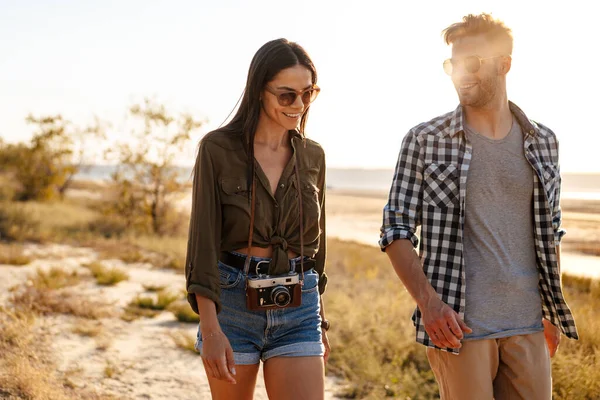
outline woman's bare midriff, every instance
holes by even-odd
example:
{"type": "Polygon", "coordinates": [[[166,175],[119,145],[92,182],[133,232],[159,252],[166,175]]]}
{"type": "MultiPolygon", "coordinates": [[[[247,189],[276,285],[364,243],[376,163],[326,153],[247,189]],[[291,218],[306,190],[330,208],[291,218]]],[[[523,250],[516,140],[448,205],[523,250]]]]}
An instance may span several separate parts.
{"type": "MultiPolygon", "coordinates": [[[[266,248],[256,247],[252,247],[250,256],[272,258],[273,250],[272,246],[266,248]]],[[[298,257],[298,254],[290,250],[287,250],[289,260],[290,259],[298,257]]],[[[248,254],[248,248],[242,248],[234,251],[244,254],[248,254]]]]}

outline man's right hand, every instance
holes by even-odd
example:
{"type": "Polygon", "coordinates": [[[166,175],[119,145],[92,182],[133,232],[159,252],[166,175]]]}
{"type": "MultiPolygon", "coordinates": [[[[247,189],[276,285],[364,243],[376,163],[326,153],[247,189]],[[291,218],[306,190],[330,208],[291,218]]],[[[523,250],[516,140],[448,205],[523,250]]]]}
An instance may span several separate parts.
{"type": "Polygon", "coordinates": [[[202,359],[208,376],[234,384],[236,384],[235,376],[235,363],[232,349],[228,339],[222,331],[216,331],[202,335],[202,359]]]}
{"type": "Polygon", "coordinates": [[[420,308],[425,329],[431,340],[437,347],[444,348],[461,348],[461,341],[464,337],[463,333],[471,333],[472,331],[454,310],[436,296],[432,296],[425,305],[420,308]]]}

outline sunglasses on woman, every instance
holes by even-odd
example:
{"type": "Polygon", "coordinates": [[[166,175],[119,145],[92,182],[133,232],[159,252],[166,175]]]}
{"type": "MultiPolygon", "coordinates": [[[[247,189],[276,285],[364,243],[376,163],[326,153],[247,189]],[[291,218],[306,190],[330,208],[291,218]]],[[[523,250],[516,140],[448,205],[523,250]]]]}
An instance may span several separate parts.
{"type": "Polygon", "coordinates": [[[475,73],[479,71],[481,67],[482,61],[501,57],[505,56],[495,56],[491,57],[481,58],[475,55],[471,55],[462,59],[447,59],[443,62],[443,66],[444,70],[447,75],[452,75],[455,69],[459,67],[461,63],[463,67],[467,72],[471,73],[475,73]]]}
{"type": "Polygon", "coordinates": [[[302,91],[297,91],[290,89],[275,89],[266,84],[266,90],[276,96],[278,101],[279,105],[284,106],[289,106],[295,103],[297,97],[300,96],[303,103],[307,105],[313,102],[317,97],[320,91],[320,88],[316,86],[306,89],[302,91]]]}

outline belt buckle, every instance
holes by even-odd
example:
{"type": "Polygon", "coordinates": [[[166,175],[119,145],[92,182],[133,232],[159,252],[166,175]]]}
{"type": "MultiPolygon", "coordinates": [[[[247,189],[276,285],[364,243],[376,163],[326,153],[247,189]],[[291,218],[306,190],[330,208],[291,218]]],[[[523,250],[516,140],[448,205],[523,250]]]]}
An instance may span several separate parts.
{"type": "MultiPolygon", "coordinates": [[[[259,273],[258,271],[259,267],[262,263],[269,264],[270,261],[268,260],[260,260],[262,261],[258,261],[255,266],[255,275],[264,275],[259,273]]],[[[266,275],[268,274],[263,274],[266,275]]]]}

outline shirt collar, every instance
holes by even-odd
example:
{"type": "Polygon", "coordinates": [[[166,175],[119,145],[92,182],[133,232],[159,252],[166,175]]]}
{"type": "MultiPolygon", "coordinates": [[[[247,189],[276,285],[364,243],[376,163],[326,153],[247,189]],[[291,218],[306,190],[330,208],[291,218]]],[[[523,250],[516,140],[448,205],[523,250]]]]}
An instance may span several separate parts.
{"type": "MultiPolygon", "coordinates": [[[[517,105],[510,101],[509,102],[509,108],[511,112],[516,118],[524,133],[530,136],[534,137],[538,135],[546,136],[546,132],[538,127],[536,123],[530,120],[522,110],[517,105]]],[[[457,134],[464,131],[464,115],[462,106],[460,104],[451,114],[450,122],[448,128],[443,131],[445,136],[453,137],[457,134]]]]}

